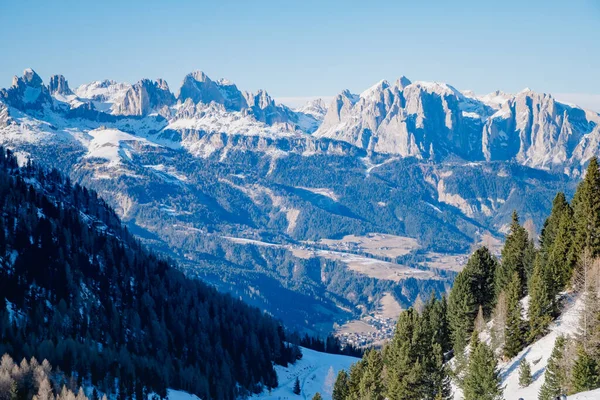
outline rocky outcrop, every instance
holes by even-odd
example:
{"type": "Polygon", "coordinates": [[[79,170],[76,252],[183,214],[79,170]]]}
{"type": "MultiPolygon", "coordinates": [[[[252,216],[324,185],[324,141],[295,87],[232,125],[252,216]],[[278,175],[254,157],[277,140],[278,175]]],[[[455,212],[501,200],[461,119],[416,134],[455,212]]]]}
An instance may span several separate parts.
{"type": "MultiPolygon", "coordinates": [[[[551,95],[541,94],[526,90],[514,95],[497,92],[480,97],[468,92],[462,93],[449,85],[441,83],[418,82],[412,83],[403,76],[392,85],[383,80],[357,96],[345,90],[333,100],[321,125],[314,135],[345,141],[369,151],[423,159],[442,160],[447,157],[458,157],[470,161],[514,160],[524,165],[552,169],[561,169],[566,164],[580,162],[580,157],[591,152],[582,149],[582,140],[590,135],[597,135],[597,127],[600,123],[598,114],[557,102],[551,95]]],[[[592,138],[588,138],[585,143],[593,143],[592,138]]]]}
{"type": "Polygon", "coordinates": [[[31,69],[26,69],[21,77],[14,76],[12,84],[8,89],[0,89],[0,98],[10,106],[23,110],[37,110],[42,109],[44,105],[52,105],[52,99],[47,87],[43,85],[42,79],[36,72],[31,69]]]}
{"type": "Polygon", "coordinates": [[[155,81],[144,79],[135,84],[127,90],[124,97],[118,101],[113,105],[113,114],[120,115],[145,116],[166,106],[171,106],[175,101],[175,97],[170,91],[166,81],[159,79],[155,81]]]}
{"type": "Polygon", "coordinates": [[[53,95],[58,94],[64,96],[72,95],[74,94],[69,87],[68,82],[63,75],[53,75],[50,79],[48,87],[50,94],[53,95]]]}

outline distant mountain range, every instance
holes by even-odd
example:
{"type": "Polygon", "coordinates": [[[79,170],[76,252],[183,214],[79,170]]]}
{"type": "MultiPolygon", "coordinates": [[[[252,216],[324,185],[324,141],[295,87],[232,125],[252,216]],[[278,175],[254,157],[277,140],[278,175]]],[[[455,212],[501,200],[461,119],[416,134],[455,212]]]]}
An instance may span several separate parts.
{"type": "Polygon", "coordinates": [[[151,245],[176,257],[189,275],[198,276],[275,314],[289,324],[320,332],[365,313],[377,312],[381,298],[389,292],[404,307],[433,290],[446,291],[472,244],[498,244],[514,208],[534,233],[539,230],[556,191],[571,193],[589,157],[600,152],[600,114],[557,101],[550,95],[526,90],[513,95],[500,92],[479,96],[442,83],[413,82],[403,76],[392,84],[384,80],[358,95],[344,90],[328,105],[318,99],[296,110],[277,103],[264,91],[248,94],[227,80],[214,81],[200,71],[188,74],[175,94],[163,79],[145,80],[132,84],[100,80],[71,89],[63,75],[52,76],[47,84],[30,68],[8,88],[0,90],[0,144],[13,148],[22,161],[30,158],[61,169],[73,179],[94,188],[109,201],[134,233],[151,245]]]}

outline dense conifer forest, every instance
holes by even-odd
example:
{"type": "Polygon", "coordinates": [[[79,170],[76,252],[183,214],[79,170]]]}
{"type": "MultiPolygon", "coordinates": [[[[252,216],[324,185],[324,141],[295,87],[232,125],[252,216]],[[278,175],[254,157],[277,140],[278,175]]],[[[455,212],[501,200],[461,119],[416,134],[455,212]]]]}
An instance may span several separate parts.
{"type": "Polygon", "coordinates": [[[31,164],[19,168],[15,156],[0,148],[0,354],[8,353],[17,360],[36,358],[60,367],[67,376],[81,384],[94,385],[104,393],[115,394],[124,399],[146,392],[153,392],[165,398],[167,387],[182,389],[206,399],[232,399],[237,396],[277,386],[277,377],[272,364],[293,362],[302,355],[296,346],[288,344],[282,325],[269,316],[196,280],[188,279],[166,260],[147,250],[123,227],[112,209],[92,191],[70,182],[56,171],[47,171],[31,164]]]}
{"type": "MultiPolygon", "coordinates": [[[[408,309],[400,315],[393,340],[381,349],[368,351],[360,362],[347,371],[340,372],[334,385],[333,400],[375,399],[406,400],[422,399],[441,400],[452,398],[450,383],[451,378],[462,391],[466,400],[496,400],[502,398],[503,391],[498,366],[499,361],[513,358],[528,345],[545,335],[552,321],[560,315],[567,293],[575,295],[583,304],[577,336],[569,337],[559,336],[545,371],[545,382],[539,393],[539,400],[550,400],[559,395],[575,393],[600,387],[600,174],[597,158],[592,158],[572,201],[568,202],[563,192],[556,195],[551,213],[545,222],[538,241],[530,238],[515,211],[499,261],[483,246],[473,253],[464,269],[459,273],[447,298],[432,296],[422,310],[408,309]],[[485,329],[489,329],[490,341],[482,341],[478,336],[485,329]],[[523,312],[523,300],[528,295],[527,313],[523,312]]],[[[519,367],[519,385],[526,386],[532,383],[531,367],[525,360],[519,367]]]]}

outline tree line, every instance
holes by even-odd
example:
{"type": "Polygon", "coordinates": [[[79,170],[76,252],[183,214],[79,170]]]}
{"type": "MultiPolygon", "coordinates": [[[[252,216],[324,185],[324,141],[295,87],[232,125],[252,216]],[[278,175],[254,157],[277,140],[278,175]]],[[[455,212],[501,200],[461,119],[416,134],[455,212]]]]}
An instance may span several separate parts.
{"type": "MultiPolygon", "coordinates": [[[[545,382],[539,393],[539,400],[550,400],[560,395],[600,388],[600,172],[597,159],[591,158],[586,173],[570,204],[563,193],[556,194],[551,212],[544,224],[537,245],[520,222],[516,211],[513,216],[499,261],[486,247],[479,248],[472,254],[463,270],[457,275],[448,297],[436,298],[433,294],[420,313],[411,307],[400,315],[393,339],[380,350],[371,350],[348,371],[340,371],[333,390],[333,400],[373,399],[407,400],[412,399],[442,400],[452,398],[450,383],[451,378],[462,391],[466,400],[501,400],[503,391],[497,361],[512,359],[527,346],[548,333],[549,325],[561,314],[568,291],[582,302],[578,333],[572,337],[559,336],[545,371],[545,382]],[[489,340],[480,340],[480,333],[489,332],[489,340]]],[[[522,387],[532,383],[531,366],[524,358],[519,367],[519,381],[522,387]]]]}
{"type": "Polygon", "coordinates": [[[17,359],[36,357],[60,366],[66,375],[80,386],[92,385],[110,396],[117,393],[123,399],[138,398],[143,392],[153,392],[164,399],[167,388],[186,390],[204,399],[232,399],[278,386],[274,363],[286,365],[302,356],[298,346],[289,343],[282,325],[272,317],[197,280],[188,279],[167,260],[148,250],[128,232],[112,209],[92,191],[71,182],[55,170],[47,171],[30,163],[20,168],[11,152],[0,148],[0,354],[8,353],[17,359]]]}

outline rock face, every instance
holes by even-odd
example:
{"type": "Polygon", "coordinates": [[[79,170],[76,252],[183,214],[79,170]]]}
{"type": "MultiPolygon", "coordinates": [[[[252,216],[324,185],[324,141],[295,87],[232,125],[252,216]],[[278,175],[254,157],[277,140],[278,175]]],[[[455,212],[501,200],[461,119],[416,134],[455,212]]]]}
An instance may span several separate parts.
{"type": "Polygon", "coordinates": [[[65,96],[71,95],[75,94],[70,89],[67,81],[63,75],[53,75],[50,79],[48,87],[50,94],[53,95],[57,94],[65,96]]]}
{"type": "Polygon", "coordinates": [[[32,69],[26,69],[21,77],[14,76],[12,86],[7,89],[0,90],[0,99],[2,99],[9,105],[23,110],[42,109],[45,104],[52,105],[52,99],[47,87],[43,85],[41,77],[32,69]]]}
{"type": "Polygon", "coordinates": [[[597,113],[589,112],[557,102],[551,95],[534,93],[528,89],[513,96],[498,92],[480,98],[471,93],[462,93],[446,83],[411,82],[403,76],[392,85],[383,80],[357,96],[345,90],[332,101],[322,124],[314,135],[349,142],[368,151],[434,160],[454,155],[469,161],[514,160],[524,165],[547,168],[561,168],[565,163],[582,161],[579,157],[587,152],[581,149],[575,151],[587,135],[596,135],[600,118],[597,113]]]}
{"type": "Polygon", "coordinates": [[[113,114],[118,115],[123,115],[144,116],[163,107],[172,105],[175,101],[175,97],[170,91],[166,81],[159,79],[155,81],[145,79],[140,81],[127,90],[123,99],[119,99],[113,106],[113,114]]]}

